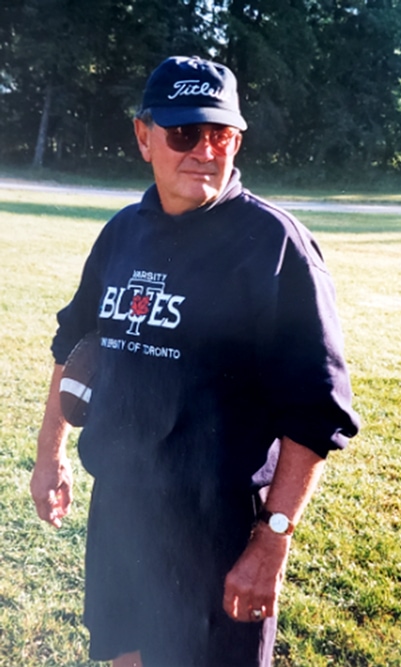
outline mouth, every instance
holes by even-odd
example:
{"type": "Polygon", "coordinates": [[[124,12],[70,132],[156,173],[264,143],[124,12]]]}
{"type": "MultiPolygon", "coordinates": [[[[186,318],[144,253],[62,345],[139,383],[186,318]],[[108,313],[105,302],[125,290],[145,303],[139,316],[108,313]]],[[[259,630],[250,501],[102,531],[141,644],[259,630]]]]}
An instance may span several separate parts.
{"type": "Polygon", "coordinates": [[[208,180],[214,177],[217,174],[215,174],[211,172],[202,172],[190,170],[186,170],[184,173],[193,178],[203,179],[208,180]]]}

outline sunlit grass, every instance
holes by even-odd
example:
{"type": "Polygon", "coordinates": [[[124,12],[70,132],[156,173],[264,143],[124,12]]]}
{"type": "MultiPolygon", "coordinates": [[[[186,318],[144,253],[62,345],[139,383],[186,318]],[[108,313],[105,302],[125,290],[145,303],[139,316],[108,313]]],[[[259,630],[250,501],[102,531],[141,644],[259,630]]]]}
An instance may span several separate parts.
{"type": "MultiPolygon", "coordinates": [[[[347,357],[352,375],[356,406],[363,420],[362,431],[345,452],[330,455],[324,482],[296,532],[281,608],[276,667],[400,667],[401,632],[400,460],[401,433],[401,220],[394,216],[369,216],[301,213],[299,217],[315,231],[336,284],[339,310],[345,335],[347,357]]],[[[38,520],[29,496],[29,481],[35,453],[35,444],[52,367],[49,346],[56,326],[55,313],[74,293],[86,255],[103,224],[127,199],[60,194],[0,191],[0,311],[1,315],[0,386],[0,492],[2,568],[0,590],[0,667],[20,666],[29,667],[89,667],[86,630],[82,627],[83,567],[86,516],[91,480],[79,465],[74,446],[76,432],[70,440],[76,481],[74,511],[58,533],[38,520]]]]}

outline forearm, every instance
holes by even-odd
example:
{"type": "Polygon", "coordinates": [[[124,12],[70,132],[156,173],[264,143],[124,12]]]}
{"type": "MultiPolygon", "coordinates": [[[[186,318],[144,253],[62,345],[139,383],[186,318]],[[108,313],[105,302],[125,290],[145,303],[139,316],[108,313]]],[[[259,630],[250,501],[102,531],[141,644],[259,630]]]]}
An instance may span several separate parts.
{"type": "Polygon", "coordinates": [[[56,364],[54,369],[42,424],[38,438],[37,455],[37,459],[56,460],[65,456],[67,439],[71,427],[65,420],[62,414],[60,402],[60,394],[59,390],[63,366],[56,364]]]}
{"type": "Polygon", "coordinates": [[[287,437],[283,437],[281,444],[281,448],[276,470],[265,504],[266,509],[271,512],[282,512],[296,525],[300,519],[303,512],[314,492],[324,469],[325,461],[311,450],[293,441],[287,437]]]}
{"type": "Polygon", "coordinates": [[[63,417],[61,410],[59,394],[60,381],[63,367],[56,365],[54,370],[42,425],[38,438],[37,457],[30,484],[31,492],[39,517],[56,527],[61,527],[62,519],[69,513],[72,500],[72,472],[66,453],[66,444],[70,427],[63,417]]]}
{"type": "MultiPolygon", "coordinates": [[[[245,550],[226,577],[223,607],[234,620],[245,621],[256,620],[252,611],[257,610],[257,618],[277,615],[279,594],[284,577],[291,540],[289,534],[276,534],[266,523],[259,521],[245,550]]],[[[307,448],[286,437],[282,441],[281,450],[276,470],[265,504],[266,510],[273,513],[284,513],[294,525],[298,522],[319,481],[324,465],[324,460],[307,448]]]]}

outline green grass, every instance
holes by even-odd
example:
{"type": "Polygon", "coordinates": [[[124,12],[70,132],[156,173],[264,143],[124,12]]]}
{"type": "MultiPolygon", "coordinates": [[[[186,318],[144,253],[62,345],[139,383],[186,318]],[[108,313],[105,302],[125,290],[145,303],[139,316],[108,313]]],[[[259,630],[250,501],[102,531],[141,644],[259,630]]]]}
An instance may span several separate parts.
{"type": "MultiPolygon", "coordinates": [[[[315,232],[336,283],[340,312],[355,395],[355,406],[364,421],[362,431],[345,452],[331,455],[322,484],[296,532],[282,601],[275,667],[400,667],[401,625],[400,455],[401,435],[401,220],[393,216],[299,213],[299,217],[315,232]]],[[[128,200],[113,198],[0,190],[0,305],[2,322],[0,359],[1,385],[0,497],[2,561],[0,591],[0,666],[90,667],[87,657],[88,635],[81,622],[83,591],[83,564],[86,516],[91,480],[79,465],[74,445],[77,433],[70,438],[75,478],[74,511],[58,532],[38,520],[29,495],[29,481],[35,454],[35,444],[52,368],[49,346],[56,324],[55,313],[73,295],[85,256],[106,219],[128,200]]]]}
{"type": "Polygon", "coordinates": [[[389,186],[379,188],[376,190],[369,187],[364,190],[360,188],[351,186],[346,189],[339,187],[332,186],[318,187],[309,187],[302,186],[294,187],[277,185],[266,180],[263,185],[253,186],[248,184],[245,178],[245,184],[255,193],[262,197],[268,198],[298,201],[303,201],[318,200],[332,203],[351,204],[401,204],[401,193],[398,186],[396,189],[389,186]]]}

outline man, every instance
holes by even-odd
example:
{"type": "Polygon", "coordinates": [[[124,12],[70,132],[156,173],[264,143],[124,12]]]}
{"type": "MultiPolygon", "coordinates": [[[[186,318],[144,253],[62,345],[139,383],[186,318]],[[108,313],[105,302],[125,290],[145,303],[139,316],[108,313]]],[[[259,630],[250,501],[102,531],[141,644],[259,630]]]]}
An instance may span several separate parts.
{"type": "Polygon", "coordinates": [[[95,479],[88,525],[85,620],[91,635],[91,658],[112,661],[114,667],[269,667],[272,655],[278,602],[293,531],[319,480],[328,450],[342,448],[357,431],[357,419],[350,406],[350,388],[343,358],[331,282],[312,236],[291,216],[243,191],[234,162],[246,125],[238,105],[235,75],[225,67],[199,58],[172,57],[163,62],[150,77],[134,127],[141,156],[152,165],[155,181],[140,203],[118,213],[102,231],[86,263],[78,291],[70,304],[57,315],[60,325],[52,346],[56,366],[38,446],[38,455],[31,486],[39,517],[58,527],[71,505],[71,474],[65,451],[67,427],[60,410],[59,386],[62,367],[70,350],[82,336],[96,328],[100,337],[100,361],[88,418],[78,443],[83,464],[95,479]],[[280,441],[278,463],[271,479],[266,476],[266,453],[280,441]],[[264,505],[255,512],[259,486],[271,484],[264,505]]]}

